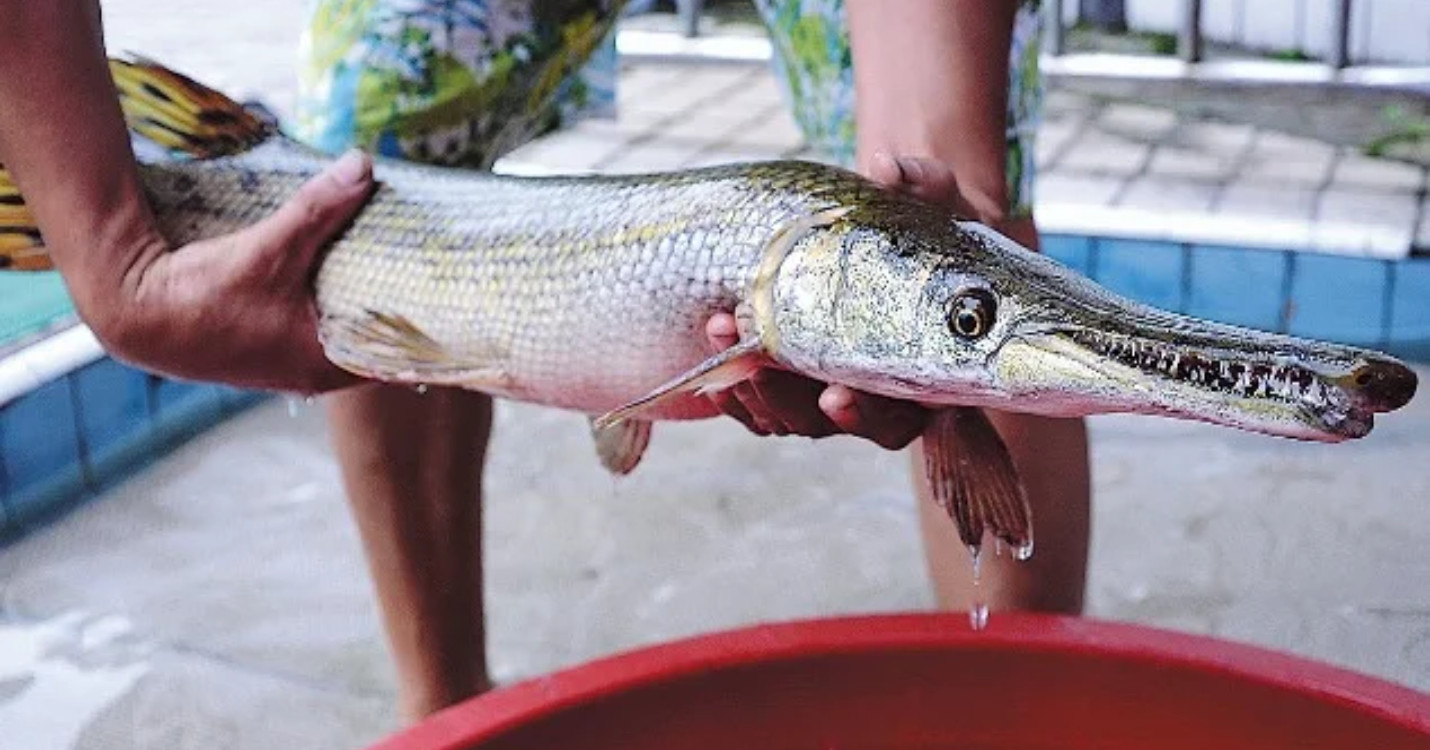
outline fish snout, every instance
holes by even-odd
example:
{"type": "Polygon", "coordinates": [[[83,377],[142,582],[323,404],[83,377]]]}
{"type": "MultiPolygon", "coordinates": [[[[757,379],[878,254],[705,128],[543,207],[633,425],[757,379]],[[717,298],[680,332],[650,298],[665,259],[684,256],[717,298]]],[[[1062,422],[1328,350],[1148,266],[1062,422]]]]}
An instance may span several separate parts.
{"type": "Polygon", "coordinates": [[[1347,389],[1359,406],[1377,413],[1394,411],[1406,405],[1412,398],[1417,389],[1418,377],[1414,371],[1399,362],[1377,359],[1368,361],[1355,369],[1347,379],[1347,389]]]}

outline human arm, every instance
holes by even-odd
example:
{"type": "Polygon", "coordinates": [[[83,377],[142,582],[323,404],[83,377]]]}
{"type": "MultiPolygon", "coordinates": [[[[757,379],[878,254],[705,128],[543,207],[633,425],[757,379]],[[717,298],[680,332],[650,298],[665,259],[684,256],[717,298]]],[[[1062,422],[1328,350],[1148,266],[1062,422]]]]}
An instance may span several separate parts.
{"type": "Polygon", "coordinates": [[[858,170],[886,184],[896,180],[912,191],[1004,231],[1021,222],[1012,215],[1007,168],[1009,61],[1014,19],[1020,0],[947,0],[901,3],[893,13],[888,4],[869,0],[846,1],[856,90],[856,162],[858,170]]]}
{"type": "Polygon", "coordinates": [[[0,32],[0,158],[19,186],[80,315],[111,354],[143,368],[177,377],[312,394],[358,382],[325,360],[317,340],[310,284],[312,267],[324,245],[362,204],[372,188],[370,161],[352,156],[311,181],[274,214],[239,232],[173,248],[160,233],[147,204],[106,61],[97,2],[24,2],[9,4],[0,32]]]}

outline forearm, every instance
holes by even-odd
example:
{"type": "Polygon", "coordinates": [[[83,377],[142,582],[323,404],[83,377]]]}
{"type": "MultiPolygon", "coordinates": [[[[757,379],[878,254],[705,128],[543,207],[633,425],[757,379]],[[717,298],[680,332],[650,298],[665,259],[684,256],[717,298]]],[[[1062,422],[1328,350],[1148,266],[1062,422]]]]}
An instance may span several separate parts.
{"type": "Polygon", "coordinates": [[[105,57],[97,2],[59,1],[6,3],[4,24],[0,24],[0,161],[11,171],[35,217],[49,250],[85,320],[98,329],[119,327],[117,317],[127,314],[126,297],[138,286],[146,254],[155,252],[160,241],[149,215],[105,57]]]}
{"type": "Polygon", "coordinates": [[[894,4],[877,0],[846,0],[856,87],[857,154],[860,168],[867,170],[869,159],[879,150],[896,156],[929,157],[951,165],[962,193],[985,220],[999,220],[1009,212],[1006,143],[1009,50],[1017,0],[911,0],[894,4]]]}

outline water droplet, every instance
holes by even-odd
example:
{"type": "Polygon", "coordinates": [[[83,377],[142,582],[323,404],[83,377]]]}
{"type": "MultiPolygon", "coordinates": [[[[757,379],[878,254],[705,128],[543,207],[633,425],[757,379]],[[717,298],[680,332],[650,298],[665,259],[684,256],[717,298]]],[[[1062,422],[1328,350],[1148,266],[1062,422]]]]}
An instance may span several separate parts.
{"type": "Polygon", "coordinates": [[[982,630],[986,628],[989,616],[989,610],[986,604],[976,601],[969,611],[970,626],[977,631],[982,630]]]}
{"type": "Polygon", "coordinates": [[[418,384],[415,388],[416,393],[420,395],[425,395],[428,391],[428,384],[418,384]]]}
{"type": "Polygon", "coordinates": [[[302,400],[295,396],[286,396],[285,399],[287,409],[287,413],[290,418],[296,418],[298,415],[299,409],[302,403],[302,400]]]}
{"type": "Polygon", "coordinates": [[[1034,545],[1032,540],[1026,541],[1026,543],[1015,548],[1014,553],[1015,560],[1026,561],[1032,557],[1034,550],[1034,545]]]}
{"type": "Polygon", "coordinates": [[[975,586],[977,586],[979,582],[981,570],[981,548],[976,545],[970,545],[969,550],[971,558],[972,573],[975,586]]]}

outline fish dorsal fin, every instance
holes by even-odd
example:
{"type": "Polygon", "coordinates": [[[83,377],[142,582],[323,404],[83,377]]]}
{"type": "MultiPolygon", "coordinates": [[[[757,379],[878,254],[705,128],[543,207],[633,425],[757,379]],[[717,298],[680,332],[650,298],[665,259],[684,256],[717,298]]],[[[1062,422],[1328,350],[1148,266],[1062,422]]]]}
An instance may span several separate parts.
{"type": "Polygon", "coordinates": [[[130,130],[165,148],[199,159],[232,155],[246,151],[276,132],[272,125],[227,96],[147,58],[135,56],[129,59],[110,58],[110,67],[126,122],[130,130]]]}
{"type": "Polygon", "coordinates": [[[7,170],[0,164],[0,270],[43,271],[53,267],[34,217],[7,170]]]}

